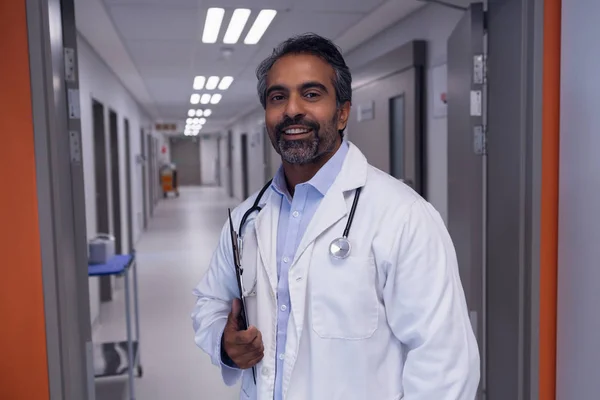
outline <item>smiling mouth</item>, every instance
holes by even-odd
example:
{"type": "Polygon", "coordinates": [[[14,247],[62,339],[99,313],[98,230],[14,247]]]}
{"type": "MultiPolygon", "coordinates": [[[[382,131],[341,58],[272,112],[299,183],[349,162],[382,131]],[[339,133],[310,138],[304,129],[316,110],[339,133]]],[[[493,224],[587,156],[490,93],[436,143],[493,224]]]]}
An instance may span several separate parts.
{"type": "Polygon", "coordinates": [[[283,132],[284,134],[289,136],[300,135],[308,133],[312,131],[312,129],[308,128],[293,128],[289,129],[285,129],[283,132]]]}

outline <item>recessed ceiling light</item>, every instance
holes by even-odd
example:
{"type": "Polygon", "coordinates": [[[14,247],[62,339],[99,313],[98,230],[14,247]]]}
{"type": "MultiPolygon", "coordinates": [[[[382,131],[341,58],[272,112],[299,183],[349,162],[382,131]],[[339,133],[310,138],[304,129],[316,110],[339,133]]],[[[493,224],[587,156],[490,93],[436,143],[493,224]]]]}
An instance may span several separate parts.
{"type": "Polygon", "coordinates": [[[202,39],[203,43],[216,43],[225,11],[223,8],[209,8],[207,12],[202,39]]]}
{"type": "Polygon", "coordinates": [[[244,41],[244,43],[249,45],[258,43],[277,14],[277,10],[262,10],[257,17],[254,23],[250,29],[244,41]]]}
{"type": "Polygon", "coordinates": [[[200,98],[201,99],[199,94],[194,93],[193,95],[192,93],[190,100],[191,104],[198,104],[200,102],[200,98]]]}
{"type": "Polygon", "coordinates": [[[242,32],[250,15],[251,11],[248,9],[236,9],[233,14],[223,40],[227,44],[233,44],[237,43],[242,32]]]}
{"type": "Polygon", "coordinates": [[[197,76],[194,78],[193,87],[196,90],[202,90],[206,81],[206,78],[203,76],[197,76]]]}
{"type": "Polygon", "coordinates": [[[200,118],[199,123],[202,125],[206,123],[207,122],[206,118],[200,118]]]}
{"type": "Polygon", "coordinates": [[[199,109],[195,111],[195,116],[198,117],[202,117],[203,115],[203,110],[201,109],[199,109]]]}
{"type": "Polygon", "coordinates": [[[194,117],[195,115],[195,110],[191,109],[188,112],[188,116],[190,117],[194,117]]]}
{"type": "MultiPolygon", "coordinates": [[[[209,103],[211,99],[211,95],[209,94],[203,94],[200,101],[202,105],[203,104],[207,104],[209,103]]],[[[199,97],[201,96],[199,95],[198,95],[199,97]]]]}
{"type": "Polygon", "coordinates": [[[191,124],[193,120],[192,118],[187,118],[186,123],[187,124],[191,124]]]}
{"type": "Polygon", "coordinates": [[[205,117],[209,117],[212,113],[212,110],[208,109],[204,110],[204,115],[205,117]]]}
{"type": "Polygon", "coordinates": [[[214,93],[210,99],[210,104],[218,104],[220,101],[222,97],[222,95],[217,93],[215,95],[214,93]]]}
{"type": "Polygon", "coordinates": [[[223,77],[218,87],[221,90],[227,90],[233,82],[234,78],[230,76],[227,76],[223,77]]]}
{"type": "Polygon", "coordinates": [[[206,84],[206,89],[208,90],[212,90],[216,89],[218,84],[219,84],[219,77],[217,76],[211,76],[208,80],[206,84]]]}

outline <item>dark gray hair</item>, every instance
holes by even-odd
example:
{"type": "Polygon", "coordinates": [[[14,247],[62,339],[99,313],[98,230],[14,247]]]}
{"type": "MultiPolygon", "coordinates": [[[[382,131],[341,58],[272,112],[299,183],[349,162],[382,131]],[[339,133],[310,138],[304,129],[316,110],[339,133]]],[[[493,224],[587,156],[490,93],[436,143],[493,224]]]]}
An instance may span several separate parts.
{"type": "Polygon", "coordinates": [[[260,63],[256,71],[256,75],[258,79],[257,89],[260,101],[263,107],[266,108],[267,75],[270,70],[277,60],[288,54],[310,54],[319,57],[328,63],[333,68],[335,73],[333,81],[333,85],[335,89],[337,106],[338,108],[347,102],[351,102],[352,98],[352,77],[349,69],[338,47],[330,40],[313,33],[306,33],[286,40],[274,49],[272,55],[260,63]]]}

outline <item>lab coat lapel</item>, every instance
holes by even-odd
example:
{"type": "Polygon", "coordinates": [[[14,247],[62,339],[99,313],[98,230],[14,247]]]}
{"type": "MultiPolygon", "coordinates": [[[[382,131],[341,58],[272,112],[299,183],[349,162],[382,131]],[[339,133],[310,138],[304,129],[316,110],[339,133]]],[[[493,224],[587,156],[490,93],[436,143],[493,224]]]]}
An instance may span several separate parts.
{"type": "Polygon", "coordinates": [[[255,227],[259,253],[260,257],[262,261],[262,265],[269,279],[272,295],[275,296],[277,287],[277,275],[276,254],[277,234],[281,200],[280,196],[274,196],[271,191],[260,206],[263,207],[256,220],[255,227]]]}
{"type": "MultiPolygon", "coordinates": [[[[321,201],[314,215],[311,220],[296,252],[294,263],[298,260],[305,250],[326,230],[348,214],[352,205],[346,201],[345,192],[350,191],[362,186],[366,183],[367,171],[367,161],[363,154],[350,142],[350,148],[343,164],[342,169],[334,182],[321,201]]],[[[338,236],[342,236],[342,231],[338,236]]]]}

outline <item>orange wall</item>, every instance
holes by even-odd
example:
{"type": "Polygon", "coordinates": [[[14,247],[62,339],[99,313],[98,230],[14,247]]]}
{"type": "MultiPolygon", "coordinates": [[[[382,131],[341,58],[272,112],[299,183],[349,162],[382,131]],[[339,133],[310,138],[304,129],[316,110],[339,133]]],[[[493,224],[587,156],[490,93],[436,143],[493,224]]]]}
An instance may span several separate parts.
{"type": "Polygon", "coordinates": [[[558,217],[559,140],[560,120],[560,86],[561,0],[545,0],[544,8],[543,109],[542,165],[541,214],[540,278],[540,363],[539,400],[554,400],[556,395],[556,337],[557,273],[558,217]]]}
{"type": "Polygon", "coordinates": [[[2,271],[0,275],[0,399],[21,400],[43,400],[49,398],[41,261],[37,208],[37,201],[29,67],[25,0],[1,0],[0,5],[0,52],[5,58],[0,64],[0,112],[2,145],[0,159],[0,180],[2,184],[2,194],[0,198],[0,248],[2,271]]]}

